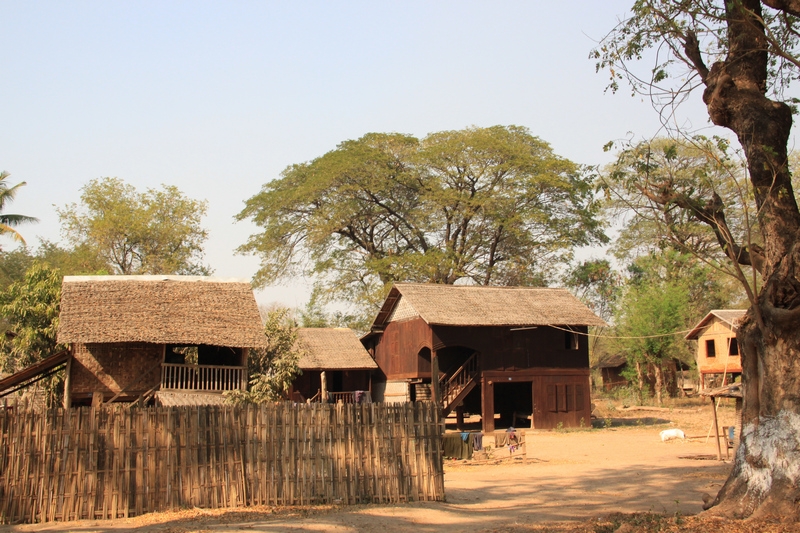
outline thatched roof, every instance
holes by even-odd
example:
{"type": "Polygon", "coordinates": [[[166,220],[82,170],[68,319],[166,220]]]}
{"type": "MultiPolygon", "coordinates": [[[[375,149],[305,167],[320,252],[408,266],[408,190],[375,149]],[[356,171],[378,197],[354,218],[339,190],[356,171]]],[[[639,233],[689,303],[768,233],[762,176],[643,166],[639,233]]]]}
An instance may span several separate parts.
{"type": "Polygon", "coordinates": [[[250,284],[241,280],[226,280],[195,276],[66,276],[63,282],[58,333],[58,343],[96,343],[141,342],[164,344],[212,345],[231,347],[256,347],[266,345],[266,340],[257,305],[250,284]]]}
{"type": "Polygon", "coordinates": [[[597,362],[592,368],[596,368],[600,369],[607,368],[616,368],[627,364],[627,359],[624,355],[620,354],[604,354],[599,358],[597,362]]]}
{"type": "Polygon", "coordinates": [[[732,331],[738,330],[738,322],[743,317],[747,310],[739,309],[722,309],[720,310],[712,310],[686,335],[685,340],[694,340],[698,338],[701,333],[711,322],[715,318],[716,318],[729,325],[732,331]]]}
{"type": "Polygon", "coordinates": [[[299,367],[304,370],[354,370],[375,369],[379,367],[361,343],[353,330],[346,328],[298,328],[298,344],[304,352],[299,362],[299,367]]]}
{"type": "Polygon", "coordinates": [[[373,328],[381,328],[390,321],[399,303],[403,302],[403,318],[418,316],[430,325],[469,326],[542,326],[546,325],[603,326],[608,325],[566,289],[552,288],[474,286],[398,283],[393,286],[373,324],[373,328]]]}

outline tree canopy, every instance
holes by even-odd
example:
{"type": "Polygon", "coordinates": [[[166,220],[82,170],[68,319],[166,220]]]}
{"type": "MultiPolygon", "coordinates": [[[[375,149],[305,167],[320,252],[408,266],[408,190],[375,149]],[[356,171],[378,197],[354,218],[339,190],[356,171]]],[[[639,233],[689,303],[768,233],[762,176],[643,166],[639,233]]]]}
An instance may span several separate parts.
{"type": "Polygon", "coordinates": [[[266,183],[260,192],[248,200],[238,219],[251,219],[263,230],[250,238],[238,251],[259,255],[262,264],[254,279],[257,286],[302,273],[313,274],[328,293],[352,301],[380,301],[384,285],[396,281],[451,283],[461,280],[478,284],[541,285],[553,277],[556,265],[570,259],[573,247],[606,241],[593,199],[591,174],[585,169],[553,153],[549,145],[520,126],[497,126],[433,133],[421,140],[409,135],[370,133],[357,140],[344,141],[335,149],[311,161],[289,166],[278,179],[266,183]]]}
{"type": "Polygon", "coordinates": [[[23,279],[12,283],[6,290],[0,293],[0,314],[7,323],[4,342],[0,346],[0,370],[10,373],[15,372],[52,354],[57,350],[56,337],[60,302],[62,273],[58,270],[40,262],[35,262],[27,270],[23,279]]]}
{"type": "Polygon", "coordinates": [[[187,198],[177,187],[164,185],[159,189],[148,189],[144,194],[117,178],[104,178],[91,181],[83,187],[80,204],[71,204],[57,210],[62,224],[62,233],[71,246],[89,256],[93,254],[103,260],[112,274],[207,274],[210,270],[202,264],[203,244],[207,237],[207,231],[200,226],[207,209],[206,202],[187,198]]]}

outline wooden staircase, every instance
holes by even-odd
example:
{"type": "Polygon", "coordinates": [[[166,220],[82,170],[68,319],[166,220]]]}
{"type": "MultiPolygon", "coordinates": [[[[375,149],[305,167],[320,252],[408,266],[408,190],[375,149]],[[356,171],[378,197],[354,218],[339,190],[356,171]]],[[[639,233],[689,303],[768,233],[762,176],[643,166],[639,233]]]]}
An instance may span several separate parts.
{"type": "Polygon", "coordinates": [[[479,370],[479,353],[475,352],[457,369],[451,374],[447,374],[440,378],[439,383],[439,389],[441,397],[442,417],[446,417],[454,408],[460,404],[467,395],[478,384],[479,370]]]}

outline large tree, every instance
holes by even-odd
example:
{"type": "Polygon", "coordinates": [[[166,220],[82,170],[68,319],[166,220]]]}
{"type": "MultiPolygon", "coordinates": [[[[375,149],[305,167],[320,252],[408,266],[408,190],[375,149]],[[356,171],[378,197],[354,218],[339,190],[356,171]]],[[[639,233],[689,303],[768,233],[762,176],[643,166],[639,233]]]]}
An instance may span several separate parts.
{"type": "Polygon", "coordinates": [[[626,77],[635,89],[651,95],[656,103],[672,104],[698,86],[712,123],[734,132],[745,155],[756,206],[758,238],[741,242],[726,220],[726,207],[719,196],[701,188],[689,194],[663,194],[664,205],[679,205],[713,230],[716,241],[732,264],[755,268],[762,281],[751,295],[751,305],[738,331],[742,356],[744,395],[741,441],[730,476],[712,503],[718,511],[744,517],[772,514],[798,519],[800,492],[800,298],[800,213],[792,187],[787,150],[794,108],[783,98],[783,90],[798,74],[798,20],[800,4],[797,0],[695,0],[638,0],[629,15],[595,49],[599,68],[609,67],[614,83],[626,77]],[[631,64],[645,57],[653,60],[645,75],[636,73],[631,64]]]}
{"type": "Polygon", "coordinates": [[[71,204],[57,210],[62,224],[62,231],[68,242],[85,256],[94,254],[104,260],[110,271],[117,274],[207,274],[209,269],[202,264],[203,245],[208,233],[199,224],[207,209],[207,203],[188,198],[174,186],[164,186],[141,193],[132,186],[117,178],[94,179],[83,187],[80,204],[71,204]]]}
{"type": "Polygon", "coordinates": [[[248,201],[238,219],[250,218],[264,230],[252,236],[239,251],[260,255],[262,265],[255,278],[257,286],[303,272],[315,274],[330,294],[354,300],[380,301],[384,285],[396,281],[454,283],[462,279],[478,284],[541,284],[552,277],[558,264],[568,259],[574,246],[605,241],[595,214],[590,175],[581,167],[553,153],[549,145],[520,126],[497,126],[433,133],[421,140],[407,135],[373,133],[341,144],[334,150],[310,162],[292,165],[248,201]]]}

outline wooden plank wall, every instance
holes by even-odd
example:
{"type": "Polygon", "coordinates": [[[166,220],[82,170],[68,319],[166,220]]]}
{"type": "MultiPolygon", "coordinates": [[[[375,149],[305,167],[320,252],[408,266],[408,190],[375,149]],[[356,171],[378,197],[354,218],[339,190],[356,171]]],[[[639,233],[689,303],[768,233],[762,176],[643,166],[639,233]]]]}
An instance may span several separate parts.
{"type": "Polygon", "coordinates": [[[225,508],[258,505],[301,505],[331,503],[385,503],[444,500],[444,490],[440,432],[433,403],[407,404],[284,404],[238,407],[188,407],[128,409],[122,407],[80,408],[66,410],[0,409],[0,523],[129,517],[155,511],[188,507],[225,508]]]}

